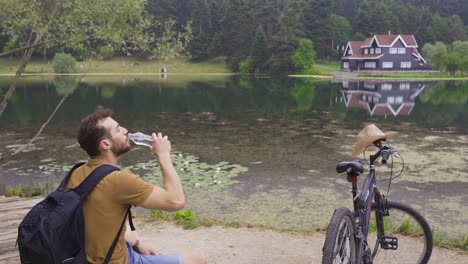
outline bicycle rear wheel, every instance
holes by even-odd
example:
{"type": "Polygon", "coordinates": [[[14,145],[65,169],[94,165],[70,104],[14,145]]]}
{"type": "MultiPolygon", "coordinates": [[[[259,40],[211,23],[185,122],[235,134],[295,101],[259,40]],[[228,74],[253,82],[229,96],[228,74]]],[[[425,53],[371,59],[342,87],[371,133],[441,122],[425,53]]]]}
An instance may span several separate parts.
{"type": "Polygon", "coordinates": [[[355,228],[355,222],[352,212],[347,208],[340,208],[335,210],[329,225],[324,245],[322,250],[323,252],[322,264],[343,263],[356,263],[356,251],[355,228]]]}
{"type": "MultiPolygon", "coordinates": [[[[374,259],[375,263],[419,263],[424,264],[428,262],[432,252],[433,242],[432,233],[429,225],[422,215],[409,206],[398,202],[387,201],[387,208],[390,214],[383,217],[386,240],[391,244],[397,239],[397,249],[384,249],[380,244],[376,249],[377,237],[375,214],[371,220],[368,237],[368,245],[375,255],[374,259]]],[[[375,210],[375,206],[373,203],[372,210],[375,210]]],[[[395,247],[391,245],[389,247],[395,247]]]]}

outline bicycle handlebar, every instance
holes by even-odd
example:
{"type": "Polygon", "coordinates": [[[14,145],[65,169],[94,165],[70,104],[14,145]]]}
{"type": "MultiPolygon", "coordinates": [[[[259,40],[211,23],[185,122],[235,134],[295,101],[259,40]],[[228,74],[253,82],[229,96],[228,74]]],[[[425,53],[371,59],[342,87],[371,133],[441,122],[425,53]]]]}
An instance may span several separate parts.
{"type": "Polygon", "coordinates": [[[381,157],[381,162],[382,164],[386,164],[391,154],[397,153],[397,150],[389,148],[388,146],[383,146],[382,141],[385,141],[385,139],[380,139],[376,141],[375,140],[374,145],[378,147],[379,150],[373,155],[370,156],[371,165],[372,163],[373,165],[375,161],[380,157],[381,157]]]}
{"type": "Polygon", "coordinates": [[[386,164],[388,159],[390,155],[391,154],[389,149],[383,149],[380,154],[382,158],[381,162],[383,163],[381,164],[386,164]]]}

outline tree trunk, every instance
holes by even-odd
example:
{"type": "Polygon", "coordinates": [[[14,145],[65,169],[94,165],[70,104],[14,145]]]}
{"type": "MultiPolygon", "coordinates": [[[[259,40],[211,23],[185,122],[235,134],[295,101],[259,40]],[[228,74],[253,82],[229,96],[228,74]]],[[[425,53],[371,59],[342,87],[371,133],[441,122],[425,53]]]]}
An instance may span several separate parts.
{"type": "Polygon", "coordinates": [[[1,103],[0,104],[0,117],[1,117],[8,104],[9,101],[13,95],[16,89],[16,87],[17,81],[24,71],[31,58],[34,48],[38,43],[41,38],[41,36],[36,36],[36,37],[32,45],[29,45],[23,57],[22,62],[18,69],[12,82],[1,103]]]}

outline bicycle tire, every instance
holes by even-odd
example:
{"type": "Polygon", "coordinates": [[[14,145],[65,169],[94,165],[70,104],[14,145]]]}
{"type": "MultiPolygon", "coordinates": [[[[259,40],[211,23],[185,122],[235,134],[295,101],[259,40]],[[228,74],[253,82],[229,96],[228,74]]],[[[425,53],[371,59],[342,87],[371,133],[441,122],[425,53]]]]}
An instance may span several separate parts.
{"type": "Polygon", "coordinates": [[[354,216],[348,208],[341,207],[343,208],[336,209],[330,221],[322,251],[323,253],[322,264],[343,263],[356,263],[356,250],[355,227],[355,223],[354,216]]]}
{"type": "MultiPolygon", "coordinates": [[[[398,247],[395,251],[390,249],[384,250],[379,244],[374,259],[375,263],[409,263],[426,264],[429,260],[432,253],[433,243],[432,231],[429,225],[423,216],[413,208],[405,204],[391,201],[387,201],[386,206],[389,212],[389,216],[384,216],[385,235],[398,238],[398,247]]],[[[368,239],[369,246],[371,250],[375,249],[375,244],[377,241],[376,232],[369,232],[368,239]]],[[[371,225],[376,223],[375,219],[371,219],[371,225]]],[[[376,206],[374,203],[371,210],[375,210],[376,206]]]]}

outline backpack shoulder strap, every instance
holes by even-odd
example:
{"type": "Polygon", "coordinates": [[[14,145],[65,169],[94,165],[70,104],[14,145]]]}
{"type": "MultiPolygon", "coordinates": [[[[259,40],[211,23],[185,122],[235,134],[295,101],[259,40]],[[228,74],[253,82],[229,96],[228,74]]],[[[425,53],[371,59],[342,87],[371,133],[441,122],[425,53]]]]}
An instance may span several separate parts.
{"type": "Polygon", "coordinates": [[[75,169],[83,165],[84,164],[86,163],[84,162],[80,162],[74,165],[63,179],[61,183],[59,185],[57,189],[61,189],[64,188],[71,175],[75,169]]]}
{"type": "Polygon", "coordinates": [[[80,185],[73,189],[80,195],[81,199],[82,198],[86,196],[102,179],[110,173],[114,171],[120,170],[120,169],[111,165],[105,164],[103,164],[98,167],[92,171],[92,172],[80,185]]]}
{"type": "Polygon", "coordinates": [[[125,216],[124,217],[119,230],[110,247],[107,254],[105,259],[103,263],[106,264],[108,264],[112,256],[116,246],[119,238],[123,229],[124,224],[127,217],[127,215],[131,226],[132,231],[136,229],[134,227],[133,225],[131,211],[131,207],[130,205],[125,216]]]}

